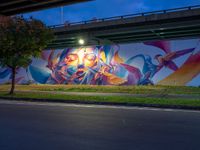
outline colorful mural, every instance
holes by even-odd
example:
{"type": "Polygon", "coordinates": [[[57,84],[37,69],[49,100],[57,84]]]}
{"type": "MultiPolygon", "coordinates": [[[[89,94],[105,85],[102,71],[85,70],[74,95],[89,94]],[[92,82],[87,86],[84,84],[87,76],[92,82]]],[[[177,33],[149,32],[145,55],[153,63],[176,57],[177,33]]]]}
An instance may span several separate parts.
{"type": "MultiPolygon", "coordinates": [[[[161,41],[139,43],[122,45],[102,46],[85,47],[75,48],[68,48],[61,50],[49,50],[43,51],[40,58],[33,58],[29,65],[25,68],[17,68],[17,74],[16,83],[21,84],[35,83],[44,84],[81,84],[104,85],[152,85],[156,84],[171,85],[187,85],[195,79],[199,84],[195,82],[195,86],[200,86],[200,42],[197,38],[192,40],[161,41]]],[[[0,84],[10,82],[11,72],[8,68],[0,68],[0,84]]]]}

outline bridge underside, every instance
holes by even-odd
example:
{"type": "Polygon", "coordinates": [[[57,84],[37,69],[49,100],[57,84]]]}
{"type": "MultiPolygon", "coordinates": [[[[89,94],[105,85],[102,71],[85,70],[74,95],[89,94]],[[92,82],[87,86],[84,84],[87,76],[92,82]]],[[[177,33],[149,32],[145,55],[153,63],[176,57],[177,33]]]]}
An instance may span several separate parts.
{"type": "Polygon", "coordinates": [[[92,1],[90,0],[0,0],[0,14],[5,15],[13,15],[23,13],[35,11],[44,9],[49,8],[57,7],[59,6],[72,4],[87,1],[92,1]]]}
{"type": "Polygon", "coordinates": [[[71,24],[67,24],[59,26],[53,28],[56,36],[56,39],[50,44],[49,44],[48,48],[53,48],[78,47],[78,39],[82,38],[86,40],[86,45],[95,45],[118,44],[149,41],[156,40],[178,39],[187,38],[196,38],[200,37],[200,8],[195,9],[191,9],[172,12],[167,12],[155,14],[142,14],[142,16],[131,17],[129,16],[118,18],[98,20],[93,20],[86,22],[71,24]]]}

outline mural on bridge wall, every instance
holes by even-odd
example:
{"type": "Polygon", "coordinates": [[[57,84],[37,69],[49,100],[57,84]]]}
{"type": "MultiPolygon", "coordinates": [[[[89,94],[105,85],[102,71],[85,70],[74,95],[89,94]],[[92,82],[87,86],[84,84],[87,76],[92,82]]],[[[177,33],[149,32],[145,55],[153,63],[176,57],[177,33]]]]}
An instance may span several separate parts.
{"type": "MultiPolygon", "coordinates": [[[[21,84],[33,83],[46,84],[81,84],[104,85],[145,85],[149,84],[178,85],[187,85],[200,86],[200,43],[199,39],[194,39],[192,40],[157,41],[152,42],[129,44],[121,45],[88,47],[72,48],[68,48],[61,50],[53,50],[43,51],[40,58],[33,58],[31,64],[26,68],[17,68],[17,74],[16,83],[21,84]]],[[[0,68],[0,83],[5,83],[10,82],[11,72],[8,68],[0,68]]]]}

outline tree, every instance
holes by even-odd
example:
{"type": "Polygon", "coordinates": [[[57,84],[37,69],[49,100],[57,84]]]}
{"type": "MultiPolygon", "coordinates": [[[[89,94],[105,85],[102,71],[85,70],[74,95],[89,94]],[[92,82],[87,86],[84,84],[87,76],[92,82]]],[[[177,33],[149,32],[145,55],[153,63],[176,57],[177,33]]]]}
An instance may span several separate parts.
{"type": "Polygon", "coordinates": [[[36,57],[40,56],[42,50],[46,47],[48,43],[52,41],[53,37],[53,32],[42,22],[38,20],[32,18],[28,19],[24,19],[23,17],[12,17],[5,23],[0,25],[0,66],[10,68],[12,73],[11,78],[12,76],[12,85],[10,90],[10,94],[14,94],[15,83],[15,79],[16,69],[20,67],[24,67],[28,66],[31,61],[32,57],[36,57]]]}

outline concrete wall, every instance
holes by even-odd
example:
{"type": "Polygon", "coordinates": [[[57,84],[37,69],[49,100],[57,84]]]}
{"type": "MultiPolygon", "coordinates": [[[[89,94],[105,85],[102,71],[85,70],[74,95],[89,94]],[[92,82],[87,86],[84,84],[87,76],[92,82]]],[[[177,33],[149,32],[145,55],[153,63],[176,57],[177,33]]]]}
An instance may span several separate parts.
{"type": "MultiPolygon", "coordinates": [[[[200,52],[199,39],[191,39],[189,40],[157,41],[152,42],[117,45],[113,45],[90,47],[69,48],[57,50],[51,50],[43,51],[40,58],[34,58],[27,68],[19,68],[17,71],[16,83],[21,84],[33,83],[48,84],[87,84],[110,85],[142,85],[151,84],[174,85],[181,85],[200,86],[200,52]]],[[[0,68],[0,83],[2,84],[10,81],[11,74],[9,68],[0,68]]]]}

